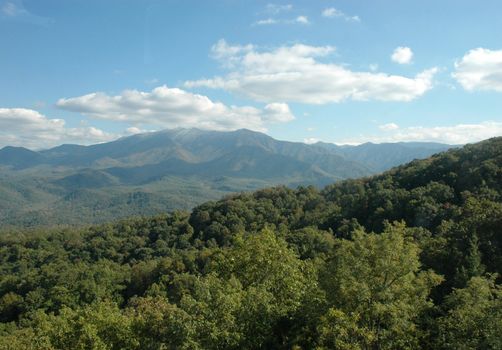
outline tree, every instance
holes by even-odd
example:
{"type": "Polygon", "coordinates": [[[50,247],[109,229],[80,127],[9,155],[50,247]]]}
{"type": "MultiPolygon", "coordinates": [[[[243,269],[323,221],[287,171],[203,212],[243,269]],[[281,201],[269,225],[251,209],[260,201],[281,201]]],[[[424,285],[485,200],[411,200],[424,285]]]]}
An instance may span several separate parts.
{"type": "Polygon", "coordinates": [[[133,350],[138,349],[139,343],[132,330],[132,318],[123,314],[115,304],[109,303],[96,303],[77,310],[63,308],[60,315],[46,314],[40,311],[34,314],[31,321],[32,327],[18,330],[12,333],[10,337],[0,339],[0,349],[25,350],[31,349],[50,350],[63,350],[67,349],[84,350],[111,350],[128,349],[133,350]]]}
{"type": "Polygon", "coordinates": [[[244,342],[240,344],[245,348],[277,347],[289,341],[289,332],[293,318],[307,298],[318,288],[317,277],[311,262],[300,260],[296,254],[288,247],[286,242],[269,229],[264,229],[260,233],[237,237],[233,247],[214,265],[213,269],[223,280],[231,281],[233,277],[241,284],[243,292],[241,308],[235,319],[241,324],[244,342]]]}
{"type": "Polygon", "coordinates": [[[500,285],[495,284],[495,276],[490,278],[478,277],[471,278],[466,287],[462,289],[455,289],[452,294],[448,296],[445,302],[446,314],[438,320],[439,331],[438,348],[463,350],[472,349],[502,349],[502,289],[500,285]]]}
{"type": "Polygon", "coordinates": [[[421,332],[417,326],[417,320],[422,312],[433,305],[427,297],[432,287],[440,283],[441,278],[432,271],[420,271],[419,250],[418,246],[408,234],[403,222],[386,226],[383,233],[379,235],[358,230],[353,235],[353,240],[340,240],[334,250],[333,256],[327,263],[323,276],[323,283],[331,308],[327,313],[320,325],[321,346],[345,341],[348,337],[333,332],[340,332],[341,326],[347,334],[359,334],[355,339],[360,339],[354,348],[373,349],[394,349],[417,348],[421,332]],[[329,322],[334,322],[335,326],[330,329],[329,322]]]}

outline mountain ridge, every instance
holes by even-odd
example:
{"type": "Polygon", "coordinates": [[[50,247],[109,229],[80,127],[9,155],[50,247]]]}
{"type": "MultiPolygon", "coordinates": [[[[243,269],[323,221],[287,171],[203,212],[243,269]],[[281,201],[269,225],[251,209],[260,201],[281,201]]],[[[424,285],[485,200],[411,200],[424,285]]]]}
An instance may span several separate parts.
{"type": "Polygon", "coordinates": [[[343,179],[366,177],[413,159],[427,156],[448,149],[449,145],[436,145],[423,147],[419,144],[407,146],[400,145],[341,147],[331,144],[310,145],[299,142],[279,141],[265,134],[245,129],[230,132],[208,131],[197,129],[172,129],[123,137],[110,142],[86,146],[66,144],[42,151],[34,151],[19,147],[6,147],[0,150],[0,192],[5,193],[4,198],[0,198],[0,214],[0,223],[15,223],[21,216],[28,225],[42,224],[46,217],[59,217],[57,223],[98,222],[115,219],[120,207],[124,216],[141,214],[154,214],[165,210],[188,209],[204,201],[216,199],[228,193],[252,190],[281,184],[292,187],[303,185],[323,186],[343,179]],[[145,198],[136,206],[129,206],[129,197],[139,192],[139,198],[145,198]],[[107,204],[96,205],[97,200],[107,204]]]}

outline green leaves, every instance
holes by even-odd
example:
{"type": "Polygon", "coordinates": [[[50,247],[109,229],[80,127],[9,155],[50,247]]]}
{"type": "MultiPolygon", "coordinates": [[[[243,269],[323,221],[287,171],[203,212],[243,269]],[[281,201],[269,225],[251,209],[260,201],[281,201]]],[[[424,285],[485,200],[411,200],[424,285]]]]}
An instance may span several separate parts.
{"type": "Polygon", "coordinates": [[[323,276],[323,284],[327,292],[328,300],[333,307],[323,319],[322,333],[328,338],[336,337],[336,334],[327,335],[330,325],[326,323],[329,319],[333,320],[335,329],[345,325],[350,328],[345,330],[348,334],[362,332],[366,335],[359,345],[364,349],[364,341],[378,348],[405,348],[417,346],[420,335],[415,323],[420,314],[433,304],[427,299],[431,288],[440,283],[442,278],[430,271],[420,271],[419,248],[406,233],[405,224],[397,223],[393,225],[388,225],[382,234],[368,234],[363,231],[358,231],[353,234],[353,240],[344,240],[338,241],[332,257],[327,263],[323,276]]]}
{"type": "Polygon", "coordinates": [[[446,299],[446,314],[440,318],[438,324],[439,328],[438,347],[445,349],[502,349],[502,291],[501,286],[495,284],[495,276],[489,278],[473,277],[464,289],[457,289],[446,299]]]}
{"type": "Polygon", "coordinates": [[[0,236],[0,349],[244,349],[419,349],[501,349],[502,317],[500,277],[502,267],[501,138],[402,166],[381,176],[338,183],[320,192],[312,187],[293,189],[281,187],[233,196],[197,207],[192,213],[177,212],[152,218],[140,218],[89,228],[16,233],[0,236]]]}
{"type": "Polygon", "coordinates": [[[56,316],[39,312],[35,313],[30,321],[31,327],[15,331],[0,341],[0,349],[15,349],[19,350],[36,349],[46,350],[59,349],[94,350],[101,350],[138,349],[139,342],[132,330],[132,319],[124,315],[114,303],[98,303],[74,310],[67,308],[62,309],[60,315],[56,316]]]}

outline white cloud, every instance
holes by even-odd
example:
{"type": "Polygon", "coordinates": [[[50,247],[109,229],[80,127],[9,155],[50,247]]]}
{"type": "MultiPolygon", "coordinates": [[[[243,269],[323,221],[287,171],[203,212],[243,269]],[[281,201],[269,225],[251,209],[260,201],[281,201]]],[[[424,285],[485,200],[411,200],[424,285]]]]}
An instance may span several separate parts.
{"type": "Polygon", "coordinates": [[[21,11],[14,3],[10,2],[5,2],[2,6],[2,13],[7,16],[13,17],[19,14],[21,11]]]}
{"type": "Polygon", "coordinates": [[[278,22],[278,20],[271,18],[267,18],[265,19],[259,20],[254,23],[256,25],[268,25],[277,24],[278,22]]]}
{"type": "Polygon", "coordinates": [[[264,106],[265,117],[267,122],[275,122],[277,123],[282,122],[286,122],[293,121],[294,117],[290,110],[288,105],[284,103],[271,103],[264,106]]]}
{"type": "Polygon", "coordinates": [[[266,14],[271,17],[264,18],[266,19],[261,19],[253,23],[253,25],[257,25],[261,26],[266,25],[280,24],[295,23],[297,20],[290,20],[273,18],[282,13],[289,12],[293,9],[293,4],[278,4],[270,3],[265,6],[264,14],[266,14]]]}
{"type": "Polygon", "coordinates": [[[312,138],[304,138],[304,143],[309,144],[314,144],[320,141],[318,138],[314,138],[310,137],[312,138]]]}
{"type": "Polygon", "coordinates": [[[144,133],[148,132],[148,130],[137,128],[139,127],[130,127],[126,129],[126,133],[130,135],[142,133],[144,133]]]}
{"type": "Polygon", "coordinates": [[[393,61],[399,64],[409,64],[412,62],[413,54],[412,50],[408,47],[397,47],[393,52],[391,56],[392,61],[393,61]]]}
{"type": "MultiPolygon", "coordinates": [[[[353,71],[340,64],[323,62],[336,49],[331,46],[311,46],[300,44],[290,46],[284,46],[268,51],[261,51],[254,47],[245,51],[236,48],[235,53],[220,60],[225,66],[231,63],[232,68],[227,76],[185,82],[185,86],[189,88],[200,87],[217,88],[241,94],[258,101],[269,102],[281,101],[286,102],[297,102],[313,104],[323,104],[350,100],[411,101],[421,96],[433,87],[433,78],[438,68],[427,69],[412,78],[381,73],[353,71]]],[[[223,42],[227,47],[233,47],[223,42]]]]}
{"type": "Polygon", "coordinates": [[[502,50],[491,50],[482,48],[478,48],[469,51],[461,60],[455,63],[455,71],[452,75],[461,85],[465,89],[470,91],[477,90],[488,90],[502,92],[502,50]]]}
{"type": "Polygon", "coordinates": [[[304,24],[308,24],[310,23],[307,16],[300,15],[302,16],[299,16],[294,20],[298,23],[304,24]]]}
{"type": "Polygon", "coordinates": [[[293,19],[279,19],[270,17],[268,18],[259,20],[253,23],[253,25],[257,25],[261,26],[265,25],[284,24],[310,24],[310,22],[307,16],[301,15],[293,19]]]}
{"type": "Polygon", "coordinates": [[[216,43],[211,48],[212,57],[218,59],[228,59],[238,55],[252,51],[254,48],[254,46],[250,44],[246,45],[233,45],[231,46],[227,44],[225,40],[221,39],[216,43]]]}
{"type": "Polygon", "coordinates": [[[387,131],[395,130],[399,129],[399,126],[397,124],[393,123],[389,123],[381,125],[379,127],[380,130],[387,131]]]}
{"type": "Polygon", "coordinates": [[[350,16],[339,10],[333,7],[332,7],[324,9],[321,13],[323,17],[330,18],[336,18],[334,17],[342,18],[347,21],[357,22],[361,22],[359,16],[350,16]]]}
{"type": "Polygon", "coordinates": [[[53,23],[52,19],[39,16],[32,13],[27,10],[24,6],[22,0],[17,0],[5,1],[3,2],[0,0],[0,15],[17,21],[26,22],[33,24],[40,25],[47,25],[53,23]]]}
{"type": "Polygon", "coordinates": [[[343,15],[341,14],[343,13],[335,8],[331,7],[332,8],[327,8],[322,11],[322,16],[330,18],[339,16],[343,15]]]}
{"type": "Polygon", "coordinates": [[[214,102],[205,96],[191,93],[177,88],[170,88],[161,85],[150,92],[131,90],[124,91],[121,95],[111,96],[98,92],[77,97],[59,100],[56,106],[71,111],[78,112],[93,118],[125,122],[130,123],[135,127],[142,125],[147,125],[164,128],[185,127],[195,127],[204,129],[225,130],[233,130],[241,128],[245,128],[262,131],[266,130],[266,124],[289,121],[295,118],[285,103],[271,103],[260,109],[249,106],[240,107],[236,106],[228,106],[219,102],[214,102]]]}
{"type": "Polygon", "coordinates": [[[382,142],[407,142],[411,141],[434,142],[438,142],[450,144],[463,144],[476,142],[493,137],[502,136],[502,122],[488,121],[476,124],[461,124],[450,126],[446,126],[428,127],[418,126],[402,128],[390,128],[386,130],[384,135],[376,136],[365,136],[340,142],[341,143],[362,143],[370,141],[379,143],[382,142]]]}
{"type": "Polygon", "coordinates": [[[288,12],[292,10],[293,9],[293,5],[291,4],[283,4],[285,5],[277,4],[270,3],[266,5],[265,10],[267,13],[276,14],[283,12],[288,12]]]}
{"type": "Polygon", "coordinates": [[[310,23],[307,16],[301,15],[294,18],[287,19],[281,18],[277,18],[277,14],[278,15],[282,13],[289,12],[293,9],[293,4],[278,4],[270,3],[265,6],[264,13],[269,15],[269,17],[255,21],[253,25],[263,26],[263,25],[286,24],[308,24],[310,23]]]}
{"type": "Polygon", "coordinates": [[[70,128],[65,125],[65,121],[61,119],[50,119],[34,110],[21,108],[0,108],[0,146],[22,146],[30,148],[45,148],[65,143],[70,143],[89,144],[107,141],[115,138],[115,135],[107,133],[101,130],[91,126],[83,126],[74,128],[70,128]]]}
{"type": "Polygon", "coordinates": [[[230,68],[234,67],[235,64],[238,63],[238,57],[244,54],[253,50],[254,46],[250,44],[241,46],[239,45],[235,45],[231,46],[227,44],[225,40],[221,39],[211,47],[211,57],[217,60],[222,63],[225,67],[230,68]]]}

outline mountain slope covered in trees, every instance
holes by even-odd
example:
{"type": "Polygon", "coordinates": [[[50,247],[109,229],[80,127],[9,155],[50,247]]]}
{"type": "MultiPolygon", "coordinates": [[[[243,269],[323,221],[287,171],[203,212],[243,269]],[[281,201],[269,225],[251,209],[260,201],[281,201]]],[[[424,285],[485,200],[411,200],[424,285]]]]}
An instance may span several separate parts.
{"type": "Polygon", "coordinates": [[[6,147],[0,150],[0,224],[19,226],[33,226],[67,224],[77,225],[81,224],[103,222],[134,215],[151,215],[174,209],[189,209],[206,201],[216,199],[230,193],[253,190],[280,184],[292,187],[311,184],[321,186],[343,179],[369,175],[416,158],[422,158],[451,147],[439,144],[409,144],[365,145],[354,147],[324,147],[276,140],[264,134],[247,130],[228,132],[204,131],[196,129],[176,129],[130,136],[111,142],[89,146],[65,145],[42,151],[33,151],[19,147],[6,147]]]}
{"type": "Polygon", "coordinates": [[[372,178],[342,181],[318,190],[313,187],[288,188],[278,187],[233,196],[200,205],[190,212],[176,212],[152,218],[133,219],[84,229],[63,229],[47,231],[14,231],[2,234],[0,244],[0,349],[13,349],[400,349],[502,349],[502,294],[500,273],[502,269],[502,138],[496,138],[404,165],[372,178]]]}

